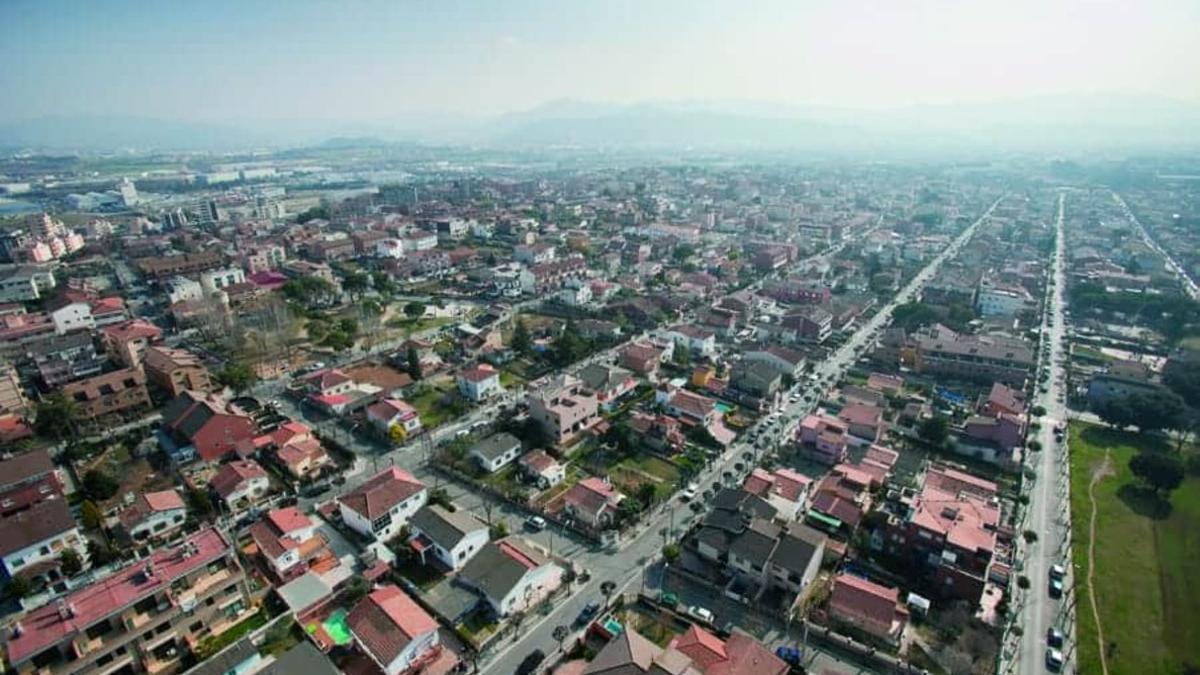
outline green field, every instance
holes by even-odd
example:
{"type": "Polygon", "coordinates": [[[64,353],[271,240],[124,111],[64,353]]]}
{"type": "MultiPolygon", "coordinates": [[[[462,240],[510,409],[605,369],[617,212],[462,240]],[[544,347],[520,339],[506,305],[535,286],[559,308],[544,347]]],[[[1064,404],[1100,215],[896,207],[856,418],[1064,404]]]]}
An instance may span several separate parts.
{"type": "Polygon", "coordinates": [[[1200,478],[1190,477],[1171,496],[1169,514],[1156,507],[1153,499],[1137,489],[1137,482],[1127,466],[1139,448],[1162,442],[1142,434],[1114,431],[1098,426],[1074,423],[1071,430],[1071,493],[1074,540],[1073,555],[1077,585],[1078,669],[1079,673],[1101,673],[1100,648],[1087,587],[1088,526],[1091,510],[1087,489],[1093,473],[1109,451],[1113,474],[1101,480],[1095,490],[1097,507],[1095,592],[1104,634],[1110,675],[1186,672],[1183,664],[1200,664],[1200,478]]]}

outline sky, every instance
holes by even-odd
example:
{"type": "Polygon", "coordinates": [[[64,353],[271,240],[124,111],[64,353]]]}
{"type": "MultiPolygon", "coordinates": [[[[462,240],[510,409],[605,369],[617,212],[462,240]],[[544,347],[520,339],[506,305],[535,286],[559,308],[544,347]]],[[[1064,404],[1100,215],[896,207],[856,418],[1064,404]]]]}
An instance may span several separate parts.
{"type": "Polygon", "coordinates": [[[190,121],[273,120],[377,121],[433,112],[477,117],[522,109],[563,98],[619,103],[666,100],[737,100],[870,108],[987,101],[1053,94],[1155,94],[1200,104],[1200,2],[1143,0],[1059,2],[1055,0],[863,1],[770,0],[730,2],[695,0],[547,0],[413,1],[194,0],[2,0],[0,12],[0,122],[59,115],[131,115],[190,121]]]}

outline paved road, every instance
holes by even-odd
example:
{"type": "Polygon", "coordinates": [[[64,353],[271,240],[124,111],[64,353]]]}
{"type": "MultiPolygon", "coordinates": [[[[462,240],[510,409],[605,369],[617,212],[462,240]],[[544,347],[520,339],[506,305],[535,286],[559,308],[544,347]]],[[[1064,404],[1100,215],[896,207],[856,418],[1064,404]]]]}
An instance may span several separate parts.
{"type": "MultiPolygon", "coordinates": [[[[587,551],[574,559],[591,572],[591,579],[584,589],[547,615],[528,619],[516,638],[489,657],[482,671],[492,675],[508,675],[514,672],[523,658],[537,648],[551,656],[559,647],[552,637],[553,628],[559,625],[569,626],[587,601],[601,600],[598,590],[603,581],[615,581],[618,595],[634,585],[644,583],[643,574],[649,564],[655,561],[665,543],[683,533],[698,516],[675,498],[659,508],[646,527],[621,545],[619,550],[587,551]]],[[[944,251],[927,264],[904,289],[825,362],[817,367],[818,374],[826,378],[839,378],[870,342],[872,334],[889,320],[893,308],[915,297],[945,261],[955,254],[1000,203],[1002,198],[997,200],[944,251]]],[[[744,466],[741,472],[734,472],[734,465],[742,461],[743,452],[756,452],[749,444],[737,443],[696,480],[702,487],[722,478],[728,472],[736,478],[729,483],[738,482],[752,467],[744,466]]],[[[778,436],[782,428],[789,433],[800,417],[815,405],[815,395],[809,402],[799,401],[785,406],[784,421],[774,432],[778,436]]],[[[811,386],[814,393],[818,386],[802,385],[801,389],[811,386]]]]}
{"type": "MultiPolygon", "coordinates": [[[[1049,357],[1042,357],[1043,370],[1050,373],[1046,383],[1035,395],[1032,404],[1044,407],[1047,412],[1038,431],[1030,435],[1041,443],[1042,451],[1026,453],[1026,473],[1034,478],[1023,528],[1038,533],[1038,540],[1026,548],[1022,573],[1031,580],[1029,591],[1017,591],[1017,624],[1023,629],[1015,658],[1002,666],[1001,671],[1025,674],[1044,672],[1047,630],[1054,625],[1067,633],[1069,646],[1074,642],[1073,613],[1067,610],[1073,603],[1073,577],[1069,566],[1063,599],[1051,599],[1048,594],[1049,570],[1052,565],[1063,563],[1069,558],[1069,482],[1066,445],[1057,443],[1053,433],[1054,425],[1067,420],[1065,376],[1067,357],[1065,346],[1065,323],[1062,304],[1065,282],[1065,193],[1060,192],[1056,228],[1056,241],[1047,306],[1042,325],[1043,347],[1049,345],[1049,357]]],[[[1072,672],[1072,664],[1069,658],[1063,672],[1072,672]]],[[[1069,657],[1074,654],[1069,647],[1064,652],[1069,657]]]]}
{"type": "Polygon", "coordinates": [[[1126,202],[1117,192],[1113,191],[1112,195],[1114,200],[1124,213],[1128,220],[1136,227],[1147,246],[1161,255],[1165,260],[1169,269],[1173,272],[1180,281],[1185,292],[1194,300],[1200,300],[1200,289],[1195,280],[1191,278],[1184,267],[1177,262],[1165,249],[1161,247],[1128,206],[1126,202]]]}

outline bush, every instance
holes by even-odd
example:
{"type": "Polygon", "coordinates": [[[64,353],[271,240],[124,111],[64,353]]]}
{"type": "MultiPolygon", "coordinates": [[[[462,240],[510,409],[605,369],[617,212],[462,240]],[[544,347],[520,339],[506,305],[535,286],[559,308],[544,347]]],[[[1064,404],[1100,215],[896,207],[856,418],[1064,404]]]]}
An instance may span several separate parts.
{"type": "Polygon", "coordinates": [[[94,469],[87,472],[83,478],[83,491],[90,499],[102,501],[111,498],[116,494],[120,487],[118,481],[105,471],[101,469],[94,469]]]}

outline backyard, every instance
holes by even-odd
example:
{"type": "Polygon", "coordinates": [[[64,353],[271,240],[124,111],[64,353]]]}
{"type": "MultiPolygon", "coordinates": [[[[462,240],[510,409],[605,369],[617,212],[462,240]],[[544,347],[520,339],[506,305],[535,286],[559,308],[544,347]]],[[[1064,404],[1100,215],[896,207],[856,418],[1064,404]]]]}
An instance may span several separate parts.
{"type": "Polygon", "coordinates": [[[432,429],[466,412],[467,404],[458,394],[453,381],[446,379],[437,382],[431,381],[422,382],[421,391],[407,401],[418,411],[423,428],[432,429]]]}
{"type": "Polygon", "coordinates": [[[1141,673],[1166,673],[1189,672],[1184,664],[1200,665],[1200,556],[1200,478],[1188,477],[1170,497],[1170,509],[1164,514],[1139,487],[1128,462],[1141,449],[1166,444],[1154,437],[1079,423],[1071,424],[1072,518],[1075,537],[1073,553],[1078,589],[1078,673],[1102,673],[1097,627],[1087,589],[1089,523],[1091,511],[1088,488],[1093,475],[1103,466],[1107,455],[1110,467],[1096,485],[1095,594],[1110,675],[1141,673]]]}

